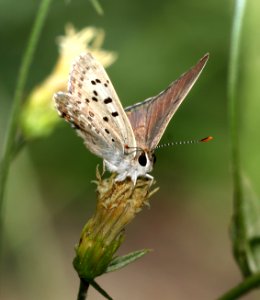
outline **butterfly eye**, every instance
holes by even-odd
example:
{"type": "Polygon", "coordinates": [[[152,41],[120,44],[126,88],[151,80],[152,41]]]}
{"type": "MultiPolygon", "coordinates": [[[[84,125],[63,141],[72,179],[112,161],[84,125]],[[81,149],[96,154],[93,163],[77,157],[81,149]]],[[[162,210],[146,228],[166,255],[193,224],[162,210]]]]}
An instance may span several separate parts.
{"type": "Polygon", "coordinates": [[[147,163],[147,159],[145,153],[146,152],[141,152],[143,153],[139,156],[138,161],[140,165],[144,167],[144,165],[145,167],[147,163]]]}

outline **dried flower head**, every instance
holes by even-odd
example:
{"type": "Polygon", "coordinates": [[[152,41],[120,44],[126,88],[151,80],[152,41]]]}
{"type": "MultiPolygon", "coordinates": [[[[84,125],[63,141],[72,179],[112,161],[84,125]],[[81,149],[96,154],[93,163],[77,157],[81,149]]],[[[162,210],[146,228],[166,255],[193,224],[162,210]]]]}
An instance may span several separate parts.
{"type": "Polygon", "coordinates": [[[135,216],[145,205],[149,205],[149,199],[158,189],[151,190],[151,185],[155,183],[145,178],[138,178],[135,185],[129,178],[121,182],[115,182],[115,174],[111,175],[108,179],[102,179],[97,170],[97,192],[98,200],[95,214],[87,223],[83,229],[79,243],[76,248],[76,256],[74,260],[74,266],[80,278],[90,282],[96,277],[106,272],[110,265],[118,248],[121,244],[124,238],[124,228],[133,220],[135,216]]]}

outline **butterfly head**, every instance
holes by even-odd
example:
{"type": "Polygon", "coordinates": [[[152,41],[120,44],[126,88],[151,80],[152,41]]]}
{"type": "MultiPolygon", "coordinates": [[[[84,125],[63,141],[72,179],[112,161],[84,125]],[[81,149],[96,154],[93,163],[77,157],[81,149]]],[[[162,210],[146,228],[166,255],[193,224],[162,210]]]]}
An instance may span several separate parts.
{"type": "Polygon", "coordinates": [[[155,157],[154,152],[149,149],[144,149],[140,147],[131,147],[126,144],[124,153],[126,158],[124,161],[126,162],[122,165],[128,169],[127,176],[129,176],[133,178],[135,177],[142,176],[146,176],[146,174],[152,171],[154,163],[155,163],[155,157]]]}
{"type": "Polygon", "coordinates": [[[147,173],[152,171],[155,160],[156,160],[155,155],[152,151],[145,149],[138,149],[140,150],[136,152],[136,162],[137,168],[139,172],[137,172],[144,175],[147,173]]]}
{"type": "Polygon", "coordinates": [[[148,169],[152,168],[152,167],[156,160],[156,157],[154,153],[150,151],[144,150],[142,150],[141,154],[139,154],[138,158],[138,162],[141,167],[148,168],[148,169]]]}

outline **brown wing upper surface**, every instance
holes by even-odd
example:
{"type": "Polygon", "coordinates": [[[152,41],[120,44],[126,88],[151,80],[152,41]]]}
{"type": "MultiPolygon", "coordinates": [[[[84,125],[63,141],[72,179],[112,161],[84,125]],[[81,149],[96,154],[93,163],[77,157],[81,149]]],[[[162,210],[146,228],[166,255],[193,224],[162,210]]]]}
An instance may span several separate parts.
{"type": "Polygon", "coordinates": [[[198,78],[208,59],[209,55],[207,54],[201,58],[198,63],[176,80],[165,90],[156,96],[134,105],[125,109],[135,135],[137,146],[142,148],[151,150],[155,148],[158,144],[170,120],[198,78]]]}

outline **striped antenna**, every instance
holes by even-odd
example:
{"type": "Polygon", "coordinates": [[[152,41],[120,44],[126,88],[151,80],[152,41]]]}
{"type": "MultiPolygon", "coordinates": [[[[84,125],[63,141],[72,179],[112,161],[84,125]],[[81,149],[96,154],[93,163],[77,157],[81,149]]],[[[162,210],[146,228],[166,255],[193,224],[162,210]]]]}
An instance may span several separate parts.
{"type": "Polygon", "coordinates": [[[163,144],[158,145],[155,149],[157,149],[167,147],[178,145],[193,144],[195,144],[203,142],[203,143],[211,141],[213,138],[212,136],[208,136],[208,137],[203,138],[199,140],[193,140],[181,141],[171,142],[163,144]]]}

